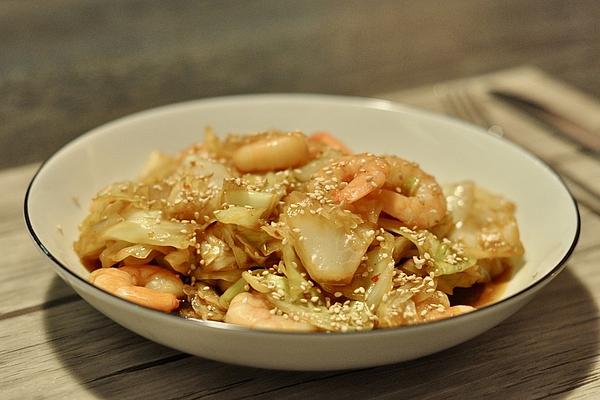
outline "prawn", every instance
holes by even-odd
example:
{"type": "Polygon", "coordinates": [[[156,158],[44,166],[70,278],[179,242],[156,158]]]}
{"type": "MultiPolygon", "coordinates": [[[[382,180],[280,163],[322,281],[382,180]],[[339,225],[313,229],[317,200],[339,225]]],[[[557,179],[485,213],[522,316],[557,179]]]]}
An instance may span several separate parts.
{"type": "Polygon", "coordinates": [[[157,310],[165,312],[171,312],[178,308],[179,304],[178,297],[183,297],[183,284],[176,274],[157,266],[145,265],[138,266],[125,266],[118,268],[100,268],[91,273],[89,279],[94,285],[128,301],[157,310]]]}
{"type": "Polygon", "coordinates": [[[410,299],[406,299],[405,289],[400,291],[390,292],[387,299],[380,304],[377,310],[377,314],[379,319],[379,327],[391,327],[414,324],[448,318],[470,312],[476,310],[473,306],[461,305],[451,306],[450,301],[447,295],[441,291],[437,290],[430,294],[423,292],[417,294],[410,299]]]}
{"type": "Polygon", "coordinates": [[[453,317],[476,310],[473,306],[461,305],[452,306],[448,297],[445,293],[437,289],[436,291],[428,295],[427,293],[423,293],[414,297],[416,308],[416,312],[421,321],[430,321],[453,317]],[[426,299],[420,299],[424,294],[426,299]]]}
{"type": "Polygon", "coordinates": [[[442,312],[435,309],[430,310],[423,318],[423,321],[430,321],[448,318],[471,312],[477,310],[474,307],[465,305],[458,305],[445,308],[442,312]]]}
{"type": "Polygon", "coordinates": [[[225,322],[253,328],[273,330],[300,331],[316,331],[315,327],[307,323],[286,318],[281,315],[272,314],[270,310],[271,306],[267,300],[261,295],[242,292],[234,297],[225,316],[225,322]]]}
{"type": "Polygon", "coordinates": [[[381,158],[367,153],[345,156],[338,161],[322,169],[314,180],[319,186],[327,188],[330,185],[339,187],[341,182],[347,183],[347,185],[333,193],[334,200],[340,203],[346,204],[350,204],[355,202],[366,196],[373,191],[382,187],[386,181],[389,170],[389,166],[385,160],[381,158]]]}
{"type": "Polygon", "coordinates": [[[264,172],[298,167],[307,163],[310,159],[309,149],[305,136],[299,133],[272,133],[263,135],[256,140],[241,146],[232,154],[232,160],[235,167],[242,172],[264,172]]]}
{"type": "Polygon", "coordinates": [[[308,137],[308,140],[322,143],[334,149],[340,151],[343,155],[349,155],[353,152],[342,142],[331,134],[327,132],[316,132],[308,137]]]}
{"type": "Polygon", "coordinates": [[[439,223],[445,216],[447,211],[445,198],[442,189],[433,176],[426,173],[415,163],[407,161],[395,156],[389,156],[385,158],[390,167],[390,173],[379,196],[383,211],[410,227],[429,228],[439,223]]]}

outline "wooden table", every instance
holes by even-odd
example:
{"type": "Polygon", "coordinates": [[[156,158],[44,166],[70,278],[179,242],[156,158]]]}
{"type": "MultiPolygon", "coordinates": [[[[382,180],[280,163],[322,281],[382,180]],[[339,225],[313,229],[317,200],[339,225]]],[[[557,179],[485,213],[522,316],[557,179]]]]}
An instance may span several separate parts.
{"type": "Polygon", "coordinates": [[[468,342],[443,352],[414,361],[369,369],[320,373],[273,371],[234,366],[186,355],[148,341],[120,327],[88,305],[60,280],[30,240],[22,220],[22,198],[37,164],[0,171],[0,248],[6,260],[0,270],[0,397],[8,399],[74,398],[78,399],[123,398],[199,399],[204,398],[352,398],[411,398],[446,399],[482,398],[522,399],[553,398],[600,398],[599,304],[600,300],[600,160],[585,154],[574,144],[550,133],[531,119],[496,101],[486,94],[486,89],[501,82],[519,82],[534,85],[555,82],[536,69],[522,68],[486,76],[403,92],[388,93],[380,96],[443,112],[461,113],[446,104],[449,93],[466,90],[485,109],[487,120],[503,130],[506,137],[519,143],[544,159],[563,176],[579,203],[582,222],[581,238],[567,268],[520,312],[486,333],[468,342]]]}
{"type": "Polygon", "coordinates": [[[193,99],[231,94],[274,92],[308,92],[369,95],[485,73],[531,62],[559,78],[600,97],[600,81],[597,76],[600,65],[600,2],[596,0],[509,0],[497,1],[463,0],[375,1],[321,0],[200,1],[190,0],[108,0],[96,1],[64,0],[42,1],[5,0],[0,2],[0,149],[0,169],[42,160],[69,140],[94,127],[121,116],[160,105],[193,99]]]}

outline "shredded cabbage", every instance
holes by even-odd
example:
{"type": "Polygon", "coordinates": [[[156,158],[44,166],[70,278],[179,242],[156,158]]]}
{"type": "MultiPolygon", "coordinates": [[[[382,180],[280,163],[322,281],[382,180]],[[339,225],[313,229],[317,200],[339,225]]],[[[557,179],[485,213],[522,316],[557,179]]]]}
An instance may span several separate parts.
{"type": "Polygon", "coordinates": [[[397,233],[409,240],[417,247],[419,253],[419,257],[413,260],[418,270],[422,268],[429,273],[433,273],[436,276],[455,274],[464,271],[474,265],[476,260],[465,255],[462,246],[447,239],[441,240],[427,230],[422,230],[414,231],[402,226],[397,233]]]}
{"type": "Polygon", "coordinates": [[[290,205],[281,216],[282,223],[289,228],[289,237],[295,250],[309,274],[314,280],[326,284],[341,285],[348,284],[360,264],[361,260],[374,237],[374,231],[357,216],[335,207],[318,207],[308,198],[301,195],[293,195],[290,205]],[[313,213],[306,211],[311,209],[320,211],[313,213]]]}
{"type": "Polygon", "coordinates": [[[465,254],[477,258],[499,258],[521,256],[524,251],[520,238],[517,223],[515,217],[515,208],[514,204],[497,195],[483,189],[467,181],[452,185],[448,185],[445,189],[448,200],[448,208],[453,218],[454,228],[448,237],[452,240],[461,243],[464,247],[465,254]]]}
{"type": "MultiPolygon", "coordinates": [[[[424,186],[419,176],[431,177],[420,173],[416,164],[388,163],[386,157],[342,154],[332,138],[321,142],[324,132],[303,142],[299,132],[269,131],[250,136],[230,135],[221,140],[208,128],[203,143],[195,144],[175,155],[152,153],[138,180],[110,184],[93,199],[89,214],[80,226],[80,236],[73,246],[88,269],[129,267],[121,271],[165,271],[184,289],[163,310],[174,310],[184,317],[227,322],[228,308],[241,310],[252,319],[262,319],[261,326],[282,326],[281,322],[299,322],[298,329],[337,332],[356,331],[418,323],[451,315],[450,295],[456,287],[468,287],[490,281],[507,270],[508,261],[523,254],[513,203],[470,182],[445,186],[448,212],[426,229],[414,230],[404,222],[383,212],[382,188],[410,197],[418,196],[417,189],[424,186]],[[288,169],[253,164],[282,160],[271,154],[263,160],[255,152],[268,151],[278,145],[283,157],[295,158],[288,169]],[[240,153],[257,160],[240,166],[240,153]],[[345,196],[343,191],[360,193],[359,198],[345,196]],[[293,143],[301,145],[298,153],[289,148],[293,143]],[[252,151],[238,151],[246,145],[252,145],[252,151]],[[248,298],[257,300],[249,307],[248,298]],[[400,167],[408,164],[410,173],[400,167]]],[[[420,199],[419,207],[427,209],[426,198],[420,199]]]]}
{"type": "Polygon", "coordinates": [[[135,243],[162,246],[169,246],[180,249],[187,249],[194,234],[194,229],[189,225],[177,222],[165,221],[162,219],[160,211],[147,210],[138,210],[134,209],[130,211],[122,214],[123,220],[105,230],[101,237],[106,240],[120,240],[135,243]]]}

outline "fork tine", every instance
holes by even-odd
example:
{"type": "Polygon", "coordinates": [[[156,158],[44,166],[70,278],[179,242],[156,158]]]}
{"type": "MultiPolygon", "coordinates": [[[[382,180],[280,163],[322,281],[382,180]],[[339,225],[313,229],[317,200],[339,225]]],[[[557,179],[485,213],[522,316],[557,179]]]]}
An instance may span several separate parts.
{"type": "Polygon", "coordinates": [[[455,91],[449,90],[442,96],[441,100],[443,109],[445,110],[446,114],[453,116],[460,119],[470,121],[470,116],[466,113],[464,108],[460,102],[456,98],[455,91]]]}
{"type": "Polygon", "coordinates": [[[472,95],[467,89],[458,89],[446,91],[441,97],[441,104],[444,110],[447,114],[485,128],[489,132],[499,136],[504,136],[504,132],[501,126],[494,123],[485,109],[472,95]]]}
{"type": "Polygon", "coordinates": [[[469,109],[474,119],[478,121],[477,124],[487,128],[491,127],[493,124],[490,119],[485,110],[467,89],[462,90],[462,99],[463,103],[467,109],[469,109]]]}
{"type": "Polygon", "coordinates": [[[446,110],[447,109],[448,113],[458,118],[476,125],[480,125],[482,123],[478,117],[464,100],[461,94],[461,90],[457,88],[458,89],[451,90],[447,92],[443,99],[446,110]]]}
{"type": "Polygon", "coordinates": [[[463,114],[467,116],[466,120],[475,124],[476,125],[481,125],[481,121],[479,117],[476,112],[474,112],[472,108],[462,93],[463,91],[459,89],[453,94],[455,101],[463,111],[463,114]]]}
{"type": "Polygon", "coordinates": [[[466,89],[457,88],[457,89],[448,91],[442,99],[442,105],[446,111],[446,113],[454,116],[458,118],[486,128],[489,128],[492,124],[483,109],[466,89]]]}

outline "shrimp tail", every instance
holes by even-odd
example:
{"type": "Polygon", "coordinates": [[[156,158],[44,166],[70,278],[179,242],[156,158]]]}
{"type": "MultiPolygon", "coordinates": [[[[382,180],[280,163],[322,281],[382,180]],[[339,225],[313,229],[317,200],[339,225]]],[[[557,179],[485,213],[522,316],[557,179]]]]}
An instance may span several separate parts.
{"type": "Polygon", "coordinates": [[[116,290],[114,294],[139,305],[151,308],[168,313],[178,308],[179,306],[179,301],[176,296],[171,293],[164,293],[143,287],[137,286],[125,286],[127,287],[122,287],[116,290]]]}

